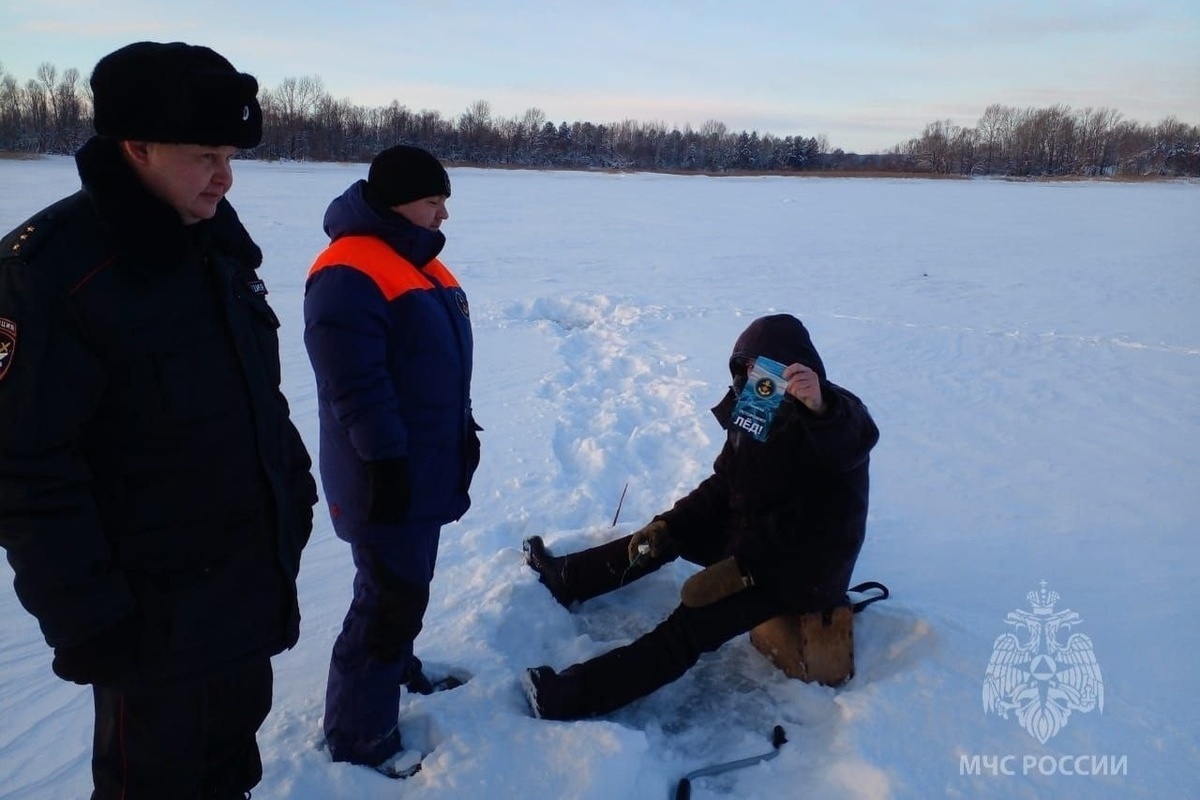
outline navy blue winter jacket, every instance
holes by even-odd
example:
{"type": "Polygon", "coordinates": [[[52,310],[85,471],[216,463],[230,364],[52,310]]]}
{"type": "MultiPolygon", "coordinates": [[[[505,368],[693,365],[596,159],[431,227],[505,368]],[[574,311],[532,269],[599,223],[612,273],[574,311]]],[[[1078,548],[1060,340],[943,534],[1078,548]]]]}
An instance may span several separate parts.
{"type": "Polygon", "coordinates": [[[443,524],[460,518],[469,506],[468,488],[479,459],[479,444],[470,401],[473,344],[467,299],[457,280],[437,258],[445,242],[444,234],[416,226],[401,216],[368,201],[365,181],[358,181],[329,205],[323,225],[332,242],[310,268],[304,304],[305,342],[317,381],[320,428],[319,472],[337,536],[357,544],[392,541],[398,526],[368,523],[369,483],[366,462],[402,457],[410,461],[411,503],[401,525],[443,524]]]}
{"type": "Polygon", "coordinates": [[[84,189],[45,209],[4,239],[0,267],[0,369],[0,540],[14,569],[16,593],[56,650],[95,640],[123,620],[134,620],[146,646],[122,652],[117,684],[144,686],[204,679],[254,658],[268,657],[297,642],[299,618],[295,581],[317,498],[307,452],[280,391],[278,320],[266,300],[267,288],[257,272],[262,256],[229,203],[222,200],[214,218],[184,227],[177,212],[145,191],[112,141],[94,138],[76,156],[84,189]]]}

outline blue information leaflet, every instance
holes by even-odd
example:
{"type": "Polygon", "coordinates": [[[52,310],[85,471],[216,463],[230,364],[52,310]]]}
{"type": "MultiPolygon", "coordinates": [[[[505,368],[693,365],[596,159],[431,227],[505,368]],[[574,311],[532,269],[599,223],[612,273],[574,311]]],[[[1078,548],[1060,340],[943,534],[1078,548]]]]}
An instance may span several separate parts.
{"type": "Polygon", "coordinates": [[[740,394],[732,415],[732,425],[744,430],[760,441],[765,441],[775,414],[784,397],[786,385],[783,375],[785,365],[761,356],[756,358],[755,362],[749,373],[747,383],[740,394]]]}

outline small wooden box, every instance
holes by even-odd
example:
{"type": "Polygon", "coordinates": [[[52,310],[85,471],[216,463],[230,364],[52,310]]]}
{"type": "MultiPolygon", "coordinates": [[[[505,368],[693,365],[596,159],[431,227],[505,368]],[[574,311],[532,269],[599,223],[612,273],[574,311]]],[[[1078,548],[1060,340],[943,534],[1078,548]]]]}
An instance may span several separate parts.
{"type": "Polygon", "coordinates": [[[773,618],[752,629],[750,633],[751,643],[789,677],[834,687],[843,685],[854,677],[853,611],[847,604],[825,612],[817,612],[800,615],[784,615],[773,618]]]}

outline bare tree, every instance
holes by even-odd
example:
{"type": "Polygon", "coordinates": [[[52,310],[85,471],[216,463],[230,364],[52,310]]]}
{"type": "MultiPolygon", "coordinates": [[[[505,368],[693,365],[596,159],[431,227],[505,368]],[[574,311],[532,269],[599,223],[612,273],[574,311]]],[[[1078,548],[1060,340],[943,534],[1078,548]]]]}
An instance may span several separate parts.
{"type": "Polygon", "coordinates": [[[1196,168],[1200,165],[1200,128],[1189,126],[1172,116],[1158,123],[1152,133],[1156,146],[1156,174],[1163,176],[1180,176],[1195,173],[1196,168]]]}
{"type": "Polygon", "coordinates": [[[1089,158],[1094,170],[1093,174],[1107,174],[1117,164],[1115,132],[1122,120],[1122,114],[1114,109],[1101,108],[1089,115],[1089,124],[1091,139],[1089,143],[1089,158]]]}
{"type": "Polygon", "coordinates": [[[47,152],[52,136],[52,120],[46,94],[42,85],[32,79],[26,82],[24,93],[27,111],[25,115],[27,136],[34,145],[35,152],[47,152]]]}
{"type": "Polygon", "coordinates": [[[970,175],[975,173],[977,165],[978,135],[975,128],[957,127],[953,132],[950,144],[953,161],[950,167],[952,171],[962,175],[970,175]]]}
{"type": "Polygon", "coordinates": [[[5,73],[0,64],[0,149],[14,148],[23,150],[22,136],[23,118],[21,89],[16,79],[13,75],[5,73]]]}
{"type": "Polygon", "coordinates": [[[299,78],[285,78],[273,92],[268,93],[271,99],[271,108],[278,125],[277,145],[280,150],[277,156],[292,159],[307,158],[311,131],[310,122],[318,101],[325,91],[320,77],[306,76],[299,78]]]}
{"type": "Polygon", "coordinates": [[[958,133],[959,128],[951,120],[947,119],[927,124],[920,139],[916,140],[916,148],[912,154],[921,168],[939,174],[948,174],[951,170],[953,159],[953,142],[958,133]]]}
{"type": "Polygon", "coordinates": [[[535,107],[530,107],[524,113],[520,121],[520,125],[523,136],[531,139],[537,136],[543,128],[546,122],[546,115],[542,109],[535,107]]]}
{"type": "Polygon", "coordinates": [[[487,142],[492,126],[492,112],[490,104],[484,100],[476,100],[460,117],[458,123],[458,131],[464,154],[467,158],[483,160],[485,154],[487,142]]]}
{"type": "Polygon", "coordinates": [[[86,137],[84,118],[84,100],[79,90],[80,72],[72,66],[64,71],[52,94],[55,113],[55,123],[59,145],[68,152],[72,152],[80,146],[86,137]]]}
{"type": "Polygon", "coordinates": [[[28,82],[26,88],[30,101],[35,107],[34,118],[38,124],[39,150],[53,152],[57,150],[57,124],[58,116],[54,91],[57,79],[57,68],[49,62],[42,62],[35,71],[36,78],[28,82]],[[38,96],[35,100],[33,96],[35,92],[38,96]]]}
{"type": "Polygon", "coordinates": [[[996,103],[987,107],[977,126],[978,136],[978,143],[982,151],[982,168],[985,174],[990,174],[995,170],[997,162],[1003,154],[1006,141],[1010,135],[1012,126],[1012,110],[996,103]]]}

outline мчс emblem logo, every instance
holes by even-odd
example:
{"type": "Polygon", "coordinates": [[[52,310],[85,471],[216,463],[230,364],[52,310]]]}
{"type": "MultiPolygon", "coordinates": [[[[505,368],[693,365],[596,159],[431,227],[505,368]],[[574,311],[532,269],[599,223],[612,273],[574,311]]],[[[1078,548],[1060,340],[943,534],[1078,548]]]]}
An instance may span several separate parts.
{"type": "Polygon", "coordinates": [[[775,383],[770,377],[760,379],[755,386],[755,390],[758,396],[763,397],[769,397],[775,393],[775,383]]]}
{"type": "Polygon", "coordinates": [[[17,340],[17,324],[8,318],[0,317],[0,381],[6,376],[13,361],[17,340]]]}
{"type": "Polygon", "coordinates": [[[1026,594],[1033,613],[1018,609],[1009,613],[1004,621],[1015,629],[996,638],[982,689],[982,696],[985,713],[994,713],[1005,719],[1012,710],[1023,728],[1042,744],[1065,727],[1072,710],[1086,713],[1096,709],[1103,711],[1103,680],[1090,637],[1072,630],[1083,620],[1078,613],[1068,610],[1055,612],[1054,608],[1060,597],[1057,592],[1047,590],[1043,580],[1040,589],[1026,594]]]}

